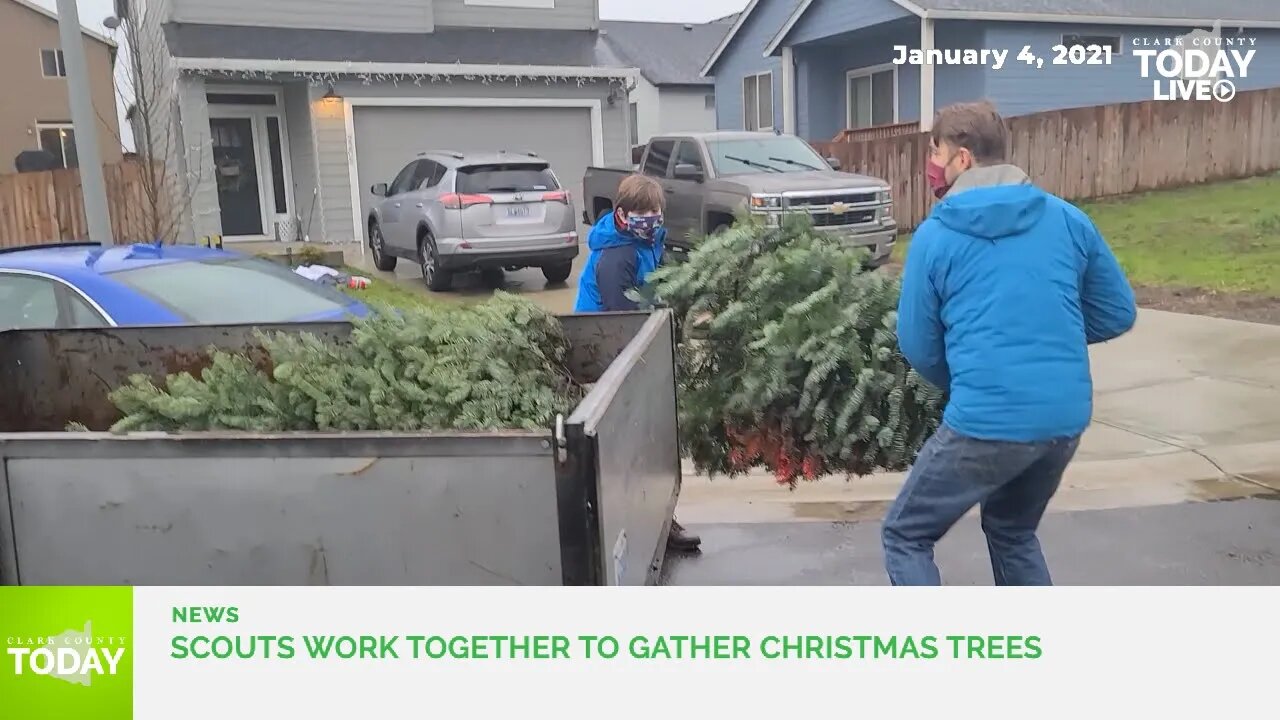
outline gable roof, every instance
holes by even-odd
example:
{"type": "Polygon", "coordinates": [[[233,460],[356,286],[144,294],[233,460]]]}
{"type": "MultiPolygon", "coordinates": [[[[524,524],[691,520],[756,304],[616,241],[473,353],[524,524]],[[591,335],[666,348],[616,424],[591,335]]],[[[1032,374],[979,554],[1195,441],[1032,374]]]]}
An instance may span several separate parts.
{"type": "Polygon", "coordinates": [[[728,23],[714,21],[706,24],[692,24],[645,22],[601,21],[601,30],[605,41],[627,63],[638,68],[644,78],[654,85],[713,85],[713,80],[700,74],[704,62],[729,30],[728,23]]]}
{"type": "MultiPolygon", "coordinates": [[[[36,13],[42,15],[51,20],[58,21],[58,16],[56,12],[28,0],[11,0],[11,1],[36,13]]],[[[107,45],[112,48],[117,48],[117,43],[106,36],[82,25],[81,28],[82,33],[90,38],[107,45]]]]}
{"type": "MultiPolygon", "coordinates": [[[[890,0],[921,18],[1032,22],[1088,22],[1096,24],[1160,25],[1173,26],[1211,26],[1219,20],[1224,27],[1280,27],[1280,1],[1246,0],[890,0]]],[[[703,74],[708,73],[762,0],[752,0],[704,67],[703,74]]],[[[765,55],[771,55],[815,0],[802,0],[766,49],[765,55]]]]}

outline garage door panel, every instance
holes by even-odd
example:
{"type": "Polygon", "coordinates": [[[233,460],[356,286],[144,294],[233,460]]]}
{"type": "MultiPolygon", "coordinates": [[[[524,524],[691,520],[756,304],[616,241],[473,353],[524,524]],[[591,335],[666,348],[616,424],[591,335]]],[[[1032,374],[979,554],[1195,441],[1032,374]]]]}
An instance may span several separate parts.
{"type": "Polygon", "coordinates": [[[448,150],[460,152],[533,152],[550,163],[560,182],[577,197],[581,196],[582,179],[587,167],[592,164],[592,128],[590,112],[587,108],[467,107],[355,107],[353,113],[358,179],[362,201],[362,217],[366,217],[377,199],[368,191],[375,183],[390,183],[401,169],[421,152],[429,150],[448,150]]]}

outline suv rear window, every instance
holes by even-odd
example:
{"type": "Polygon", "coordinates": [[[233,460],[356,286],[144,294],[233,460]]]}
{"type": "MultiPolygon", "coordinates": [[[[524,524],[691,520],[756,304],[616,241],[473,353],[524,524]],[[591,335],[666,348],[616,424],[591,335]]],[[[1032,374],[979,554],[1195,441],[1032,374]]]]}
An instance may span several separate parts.
{"type": "Polygon", "coordinates": [[[275,263],[255,258],[236,258],[155,265],[112,273],[111,277],[163,305],[190,322],[201,324],[281,323],[322,313],[337,312],[351,303],[342,293],[302,277],[275,263]]]}
{"type": "Polygon", "coordinates": [[[528,192],[556,190],[561,189],[547,164],[504,164],[466,167],[459,169],[457,175],[457,192],[465,194],[514,192],[528,192]]]}

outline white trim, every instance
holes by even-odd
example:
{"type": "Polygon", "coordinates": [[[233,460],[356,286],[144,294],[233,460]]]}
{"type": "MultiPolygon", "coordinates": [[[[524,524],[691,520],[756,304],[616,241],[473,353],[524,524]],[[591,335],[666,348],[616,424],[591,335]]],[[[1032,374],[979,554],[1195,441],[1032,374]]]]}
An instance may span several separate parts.
{"type": "MultiPolygon", "coordinates": [[[[16,3],[55,21],[58,21],[58,16],[56,12],[36,4],[27,0],[12,0],[16,3]]],[[[112,40],[108,37],[94,30],[87,27],[82,24],[81,29],[82,33],[92,38],[113,48],[118,47],[116,42],[112,40]]]]}
{"type": "Polygon", "coordinates": [[[361,207],[362,191],[358,184],[358,158],[355,136],[354,107],[380,107],[507,108],[524,107],[547,108],[577,108],[589,110],[592,129],[592,164],[598,166],[605,165],[603,110],[602,101],[598,99],[518,98],[490,98],[482,97],[460,98],[380,97],[350,97],[343,100],[348,150],[348,170],[351,193],[352,209],[357,241],[366,243],[363,214],[361,207]]]}
{"type": "MultiPolygon", "coordinates": [[[[921,68],[920,91],[920,128],[922,132],[932,130],[936,109],[936,77],[935,66],[931,63],[926,63],[921,68]]],[[[934,20],[929,18],[922,18],[920,22],[921,26],[921,49],[924,57],[928,57],[935,45],[935,33],[934,20]]]]}
{"type": "Polygon", "coordinates": [[[196,58],[174,58],[175,67],[183,71],[210,71],[275,73],[348,74],[394,75],[399,74],[432,74],[446,76],[483,75],[577,77],[634,79],[640,72],[635,68],[611,68],[592,66],[491,65],[485,64],[356,62],[350,61],[310,61],[254,59],[196,58]]]}
{"type": "MultiPolygon", "coordinates": [[[[47,129],[51,130],[72,131],[73,135],[73,143],[75,128],[73,122],[42,122],[38,121],[33,124],[36,130],[35,137],[37,150],[47,150],[42,146],[41,131],[47,129]]],[[[67,170],[66,135],[60,135],[60,151],[62,159],[62,168],[67,170]]],[[[77,149],[77,162],[78,160],[78,146],[77,149]]]]}
{"type": "MultiPolygon", "coordinates": [[[[893,124],[897,124],[899,120],[900,97],[899,92],[899,65],[889,63],[848,70],[845,75],[846,127],[850,129],[855,129],[852,113],[852,99],[850,89],[850,81],[855,78],[862,77],[870,77],[876,74],[891,70],[893,74],[894,97],[893,102],[893,124]]],[[[874,104],[872,114],[874,116],[874,104]]]]}
{"type": "Polygon", "coordinates": [[[766,57],[771,56],[812,4],[814,0],[804,0],[796,8],[781,28],[771,39],[767,45],[763,54],[766,57]]]}
{"type": "Polygon", "coordinates": [[[39,53],[40,71],[43,79],[65,79],[67,76],[64,51],[58,46],[53,48],[40,48],[39,53]],[[45,52],[53,52],[55,59],[54,63],[56,74],[52,75],[47,74],[43,58],[45,52]]]}
{"type": "Polygon", "coordinates": [[[703,67],[700,73],[700,77],[707,77],[720,57],[746,22],[759,3],[759,0],[750,0],[749,4],[739,15],[737,20],[722,40],[703,67]]]}
{"type": "Polygon", "coordinates": [[[1222,27],[1280,28],[1280,20],[1263,21],[1251,20],[1206,18],[1140,17],[1085,15],[1054,13],[1029,13],[986,11],[941,10],[928,10],[924,16],[932,19],[1001,21],[1046,23],[1076,25],[1123,25],[1185,27],[1211,26],[1220,22],[1222,27]]]}
{"type": "MultiPolygon", "coordinates": [[[[766,57],[771,57],[812,4],[814,0],[804,0],[793,12],[777,34],[770,40],[763,54],[766,57]]],[[[909,13],[922,18],[926,16],[926,11],[908,0],[891,0],[909,13]]]]}
{"type": "Polygon", "coordinates": [[[747,108],[745,86],[747,79],[754,79],[756,83],[756,105],[752,110],[757,126],[753,131],[773,131],[775,126],[775,114],[773,86],[775,82],[772,69],[742,76],[742,107],[743,131],[750,131],[747,122],[747,108]],[[768,126],[760,125],[759,120],[760,101],[759,84],[759,77],[770,76],[770,91],[769,95],[770,105],[769,122],[768,126]]]}
{"type": "Polygon", "coordinates": [[[791,45],[783,46],[782,63],[782,73],[783,133],[796,134],[797,117],[796,108],[796,70],[793,49],[791,45]]]}
{"type": "Polygon", "coordinates": [[[118,327],[117,323],[107,311],[98,303],[79,288],[62,278],[49,274],[33,270],[14,268],[1,268],[0,275],[11,275],[35,277],[54,282],[72,291],[92,308],[101,315],[109,327],[118,327]]]}
{"type": "MultiPolygon", "coordinates": [[[[269,168],[264,167],[264,159],[269,165],[269,158],[264,158],[263,146],[265,139],[265,124],[262,120],[264,113],[258,112],[251,106],[217,105],[208,105],[208,116],[210,121],[222,119],[239,120],[248,120],[250,129],[250,142],[254,155],[256,182],[258,186],[260,233],[249,235],[232,235],[224,233],[223,238],[229,242],[274,240],[270,225],[273,214],[268,212],[268,202],[267,188],[270,172],[269,168]]],[[[210,146],[213,147],[212,129],[210,128],[210,146]]],[[[223,210],[219,201],[219,210],[220,222],[223,210]]],[[[215,186],[217,180],[215,167],[215,186]]]]}

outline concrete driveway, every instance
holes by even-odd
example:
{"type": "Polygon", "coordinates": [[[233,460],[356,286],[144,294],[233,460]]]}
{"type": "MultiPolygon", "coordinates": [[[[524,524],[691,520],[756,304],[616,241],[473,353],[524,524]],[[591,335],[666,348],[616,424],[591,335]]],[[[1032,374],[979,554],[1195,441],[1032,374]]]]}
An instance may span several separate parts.
{"type": "MultiPolygon", "coordinates": [[[[1065,559],[1064,582],[1159,584],[1280,582],[1280,496],[1280,327],[1144,310],[1134,331],[1122,339],[1093,349],[1096,401],[1095,420],[1045,522],[1047,554],[1065,559]]],[[[701,477],[687,470],[679,510],[680,521],[704,533],[704,556],[671,561],[669,581],[682,584],[880,582],[879,521],[903,481],[902,474],[885,474],[860,479],[828,478],[789,491],[762,473],[732,480],[701,477]],[[806,545],[836,543],[798,563],[780,561],[806,545]]],[[[991,582],[976,524],[969,517],[938,549],[939,560],[953,582],[991,582]]]]}

